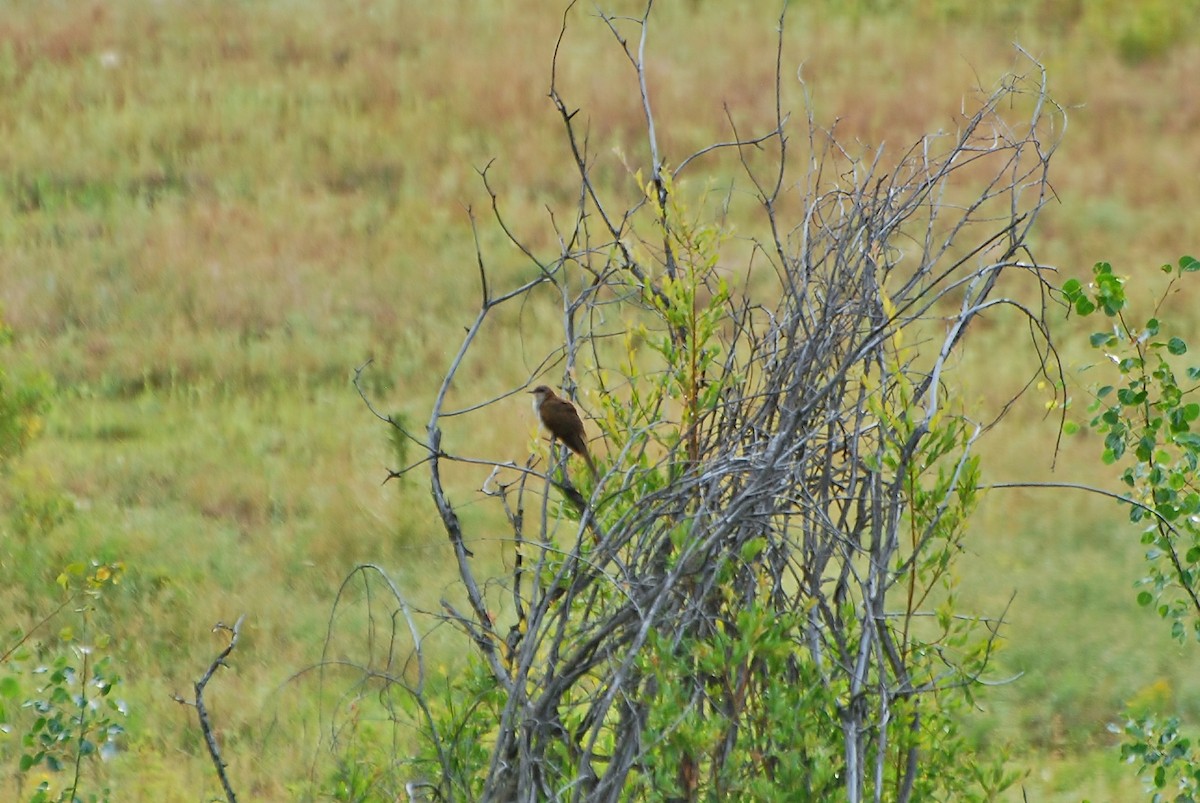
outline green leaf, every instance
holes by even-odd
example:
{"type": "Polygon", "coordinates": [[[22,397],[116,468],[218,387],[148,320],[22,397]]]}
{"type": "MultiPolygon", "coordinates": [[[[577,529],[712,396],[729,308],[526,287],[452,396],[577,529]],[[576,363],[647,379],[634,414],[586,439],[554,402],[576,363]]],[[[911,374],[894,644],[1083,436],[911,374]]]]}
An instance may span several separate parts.
{"type": "Polygon", "coordinates": [[[0,697],[11,698],[15,697],[19,692],[19,684],[15,678],[10,676],[0,678],[0,697]]]}
{"type": "Polygon", "coordinates": [[[1115,345],[1115,336],[1109,332],[1098,332],[1092,334],[1089,339],[1089,341],[1092,347],[1098,347],[1106,345],[1115,345]]]}
{"type": "Polygon", "coordinates": [[[1169,352],[1174,355],[1180,355],[1186,353],[1187,349],[1187,343],[1178,337],[1172,337],[1168,343],[1167,346],[1169,352]]]}
{"type": "Polygon", "coordinates": [[[1200,546],[1193,546],[1186,552],[1186,561],[1189,563],[1195,563],[1200,562],[1200,546]]]}
{"type": "Polygon", "coordinates": [[[1062,287],[1062,294],[1071,302],[1080,295],[1082,290],[1082,283],[1077,279],[1069,279],[1062,287]]]}
{"type": "Polygon", "coordinates": [[[766,545],[766,540],[755,539],[744,544],[740,551],[740,556],[743,561],[747,562],[751,562],[761,554],[766,545]]]}
{"type": "Polygon", "coordinates": [[[1148,591],[1142,590],[1137,596],[1137,603],[1139,606],[1146,607],[1150,605],[1153,600],[1152,594],[1148,591]]]}
{"type": "Polygon", "coordinates": [[[1117,398],[1120,403],[1127,406],[1137,405],[1143,402],[1146,398],[1146,392],[1143,390],[1138,390],[1131,387],[1118,390],[1117,394],[1117,398]]]}
{"type": "Polygon", "coordinates": [[[1200,271],[1200,261],[1196,260],[1194,257],[1185,255],[1179,259],[1179,265],[1181,272],[1191,272],[1200,271]]]}
{"type": "Polygon", "coordinates": [[[1135,451],[1136,457],[1143,462],[1149,462],[1156,444],[1155,438],[1150,435],[1144,435],[1139,441],[1135,451]]]}
{"type": "Polygon", "coordinates": [[[1082,316],[1086,316],[1095,311],[1096,307],[1088,298],[1080,296],[1075,302],[1075,308],[1077,313],[1082,316]]]}
{"type": "Polygon", "coordinates": [[[1175,434],[1174,439],[1176,443],[1189,449],[1195,451],[1200,451],[1200,435],[1188,432],[1175,434]]]}

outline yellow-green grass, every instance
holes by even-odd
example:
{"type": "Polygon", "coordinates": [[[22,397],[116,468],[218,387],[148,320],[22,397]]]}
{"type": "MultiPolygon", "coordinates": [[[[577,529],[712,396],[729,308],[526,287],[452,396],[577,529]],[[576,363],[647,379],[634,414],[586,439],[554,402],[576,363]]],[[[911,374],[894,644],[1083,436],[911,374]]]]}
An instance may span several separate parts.
{"type": "MultiPolygon", "coordinates": [[[[366,412],[348,383],[354,367],[373,356],[367,384],[384,411],[405,411],[417,427],[479,296],[467,206],[479,216],[482,246],[499,283],[530,275],[530,268],[488,222],[487,197],[474,170],[488,163],[509,223],[538,249],[556,250],[546,208],[568,215],[575,185],[560,125],[546,97],[559,3],[272,3],[9,3],[0,19],[0,302],[18,338],[6,361],[50,374],[60,387],[44,436],[17,467],[22,488],[69,493],[79,510],[48,533],[5,534],[0,605],[26,626],[56,602],[53,579],[64,563],[93,557],[126,561],[129,573],[104,614],[132,713],[126,751],[108,770],[117,799],[195,800],[218,791],[192,714],[168,696],[186,692],[222,643],[210,626],[248,614],[243,646],[211,687],[213,713],[235,782],[254,800],[302,796],[319,750],[314,684],[288,679],[318,658],[338,583],[358,560],[383,564],[419,604],[433,606],[452,580],[449,556],[419,482],[379,484],[398,459],[382,426],[366,412]]],[[[894,155],[921,132],[952,126],[954,114],[1014,63],[1013,38],[1043,60],[1071,122],[1052,177],[1060,201],[1047,208],[1036,238],[1041,258],[1078,277],[1100,258],[1153,282],[1157,263],[1197,248],[1200,98],[1188,89],[1198,49],[1112,7],[1107,30],[1096,12],[1050,3],[1040,15],[999,3],[985,20],[971,18],[973,5],[947,2],[883,12],[869,4],[795,3],[785,39],[785,103],[802,118],[799,63],[819,122],[894,155]]],[[[995,614],[1016,591],[998,676],[1024,675],[986,695],[972,728],[984,746],[1010,745],[1033,799],[1117,799],[1139,786],[1117,767],[1105,727],[1128,698],[1152,693],[1190,717],[1198,705],[1192,650],[1178,652],[1132,599],[1142,552],[1120,509],[1101,499],[1066,492],[994,491],[975,520],[961,572],[964,604],[995,614]]],[[[650,80],[663,150],[671,162],[728,133],[725,103],[745,133],[771,125],[776,3],[662,3],[650,38],[650,80]]],[[[587,7],[572,13],[561,77],[569,99],[589,119],[597,182],[617,199],[638,197],[627,167],[646,167],[642,112],[628,63],[587,7]]],[[[1019,406],[984,446],[986,478],[1112,482],[1094,437],[1069,438],[1051,474],[1054,421],[1043,416],[1044,393],[1019,406]]],[[[455,391],[457,399],[478,399],[519,382],[554,341],[555,299],[544,293],[531,306],[500,315],[455,391]]],[[[993,411],[1026,377],[1011,322],[996,318],[972,334],[975,355],[957,370],[964,401],[993,411]]],[[[501,403],[493,416],[516,425],[450,424],[446,437],[498,459],[523,459],[534,431],[523,400],[501,403]]],[[[486,504],[465,508],[481,560],[499,560],[503,550],[486,504]]],[[[1184,289],[1165,312],[1191,333],[1196,290],[1184,289]]],[[[1091,361],[1084,331],[1063,323],[1068,363],[1091,361]]],[[[459,471],[457,501],[470,501],[484,474],[459,471]]],[[[710,157],[697,166],[733,176],[732,165],[710,157]]],[[[327,779],[329,761],[317,761],[316,785],[327,779]]],[[[1082,408],[1086,372],[1071,389],[1082,408]]],[[[361,624],[361,606],[347,614],[346,628],[361,624]]]]}

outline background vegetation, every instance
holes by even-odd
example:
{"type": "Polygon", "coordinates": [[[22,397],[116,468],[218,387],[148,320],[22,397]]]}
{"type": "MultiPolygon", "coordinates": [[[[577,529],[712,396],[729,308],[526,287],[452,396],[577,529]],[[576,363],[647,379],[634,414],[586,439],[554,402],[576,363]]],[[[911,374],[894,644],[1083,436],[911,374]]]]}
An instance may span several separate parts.
{"type": "MultiPolygon", "coordinates": [[[[566,147],[545,90],[561,9],[553,3],[270,2],[6,4],[0,18],[0,302],[14,338],[3,354],[10,378],[52,386],[40,434],[4,474],[0,598],[4,629],[30,627],[62,601],[56,578],[71,563],[125,564],[122,578],[91,615],[122,678],[118,690],[129,707],[121,751],[102,769],[116,799],[200,800],[218,790],[190,710],[175,703],[223,644],[211,625],[248,614],[233,666],[210,687],[210,706],[233,776],[252,799],[285,799],[334,786],[354,771],[322,758],[332,736],[317,717],[321,690],[300,670],[319,658],[335,591],[353,565],[366,559],[388,567],[413,597],[431,604],[451,579],[448,552],[421,487],[379,483],[400,456],[349,386],[353,367],[373,356],[372,390],[398,412],[419,416],[467,316],[477,277],[465,207],[488,201],[474,170],[489,161],[509,220],[527,243],[553,245],[547,211],[571,203],[566,147]]],[[[1097,260],[1145,276],[1146,298],[1154,296],[1157,266],[1200,242],[1200,95],[1189,89],[1199,49],[1196,3],[988,3],[794,3],[784,73],[801,64],[818,120],[868,144],[903,144],[949,123],[965,96],[1012,64],[1015,38],[1047,65],[1054,97],[1074,108],[1051,178],[1059,199],[1035,232],[1039,257],[1084,280],[1097,260]]],[[[1031,800],[1119,799],[1141,788],[1116,761],[1108,725],[1130,699],[1164,706],[1195,722],[1200,706],[1193,659],[1146,633],[1145,616],[1133,606],[1143,549],[1121,511],[1088,495],[1003,490],[984,498],[967,540],[960,599],[995,613],[1015,591],[1002,667],[1018,681],[992,690],[967,726],[984,747],[1010,747],[1031,800]]],[[[725,107],[746,128],[770,120],[776,4],[699,1],[657,9],[650,83],[669,160],[728,134],[725,107]]],[[[588,118],[601,159],[593,180],[636,198],[632,171],[645,161],[640,110],[624,58],[581,8],[567,43],[564,82],[588,118]]],[[[1056,423],[1030,398],[983,447],[985,480],[1046,479],[1113,485],[1095,436],[1073,435],[1054,460],[1056,423]]],[[[494,359],[466,367],[465,378],[498,386],[528,373],[522,343],[552,337],[547,310],[527,307],[496,330],[494,359]]],[[[959,388],[967,404],[999,405],[1025,377],[1010,366],[1028,337],[1000,319],[970,336],[994,338],[995,362],[959,388]]],[[[489,451],[523,457],[536,430],[522,398],[501,425],[472,435],[489,451]]],[[[1064,321],[1065,357],[1078,368],[1097,358],[1064,321]]],[[[1197,291],[1185,285],[1160,316],[1186,321],[1197,291]]],[[[58,627],[38,634],[37,649],[51,655],[65,645],[58,627]]],[[[472,544],[480,559],[500,559],[499,543],[472,544]]],[[[39,778],[14,773],[1,782],[30,788],[39,778]]],[[[498,233],[482,229],[483,244],[504,255],[498,233]]],[[[0,737],[6,767],[20,748],[0,737]]],[[[1083,418],[1085,370],[1073,392],[1083,418]]],[[[464,495],[484,477],[460,475],[464,495]]],[[[800,86],[784,100],[800,110],[800,86]]],[[[511,251],[513,273],[529,268],[511,251]]]]}

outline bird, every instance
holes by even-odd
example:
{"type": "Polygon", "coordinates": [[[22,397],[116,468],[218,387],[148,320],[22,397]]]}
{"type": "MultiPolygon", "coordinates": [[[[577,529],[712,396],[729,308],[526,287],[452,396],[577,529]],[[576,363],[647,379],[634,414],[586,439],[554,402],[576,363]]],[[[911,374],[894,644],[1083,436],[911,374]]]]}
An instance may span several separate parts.
{"type": "Polygon", "coordinates": [[[553,437],[561,441],[569,449],[585,459],[594,479],[598,479],[598,472],[588,449],[583,423],[573,404],[565,399],[556,395],[552,389],[545,385],[539,385],[529,392],[533,397],[533,407],[543,425],[553,437]]]}

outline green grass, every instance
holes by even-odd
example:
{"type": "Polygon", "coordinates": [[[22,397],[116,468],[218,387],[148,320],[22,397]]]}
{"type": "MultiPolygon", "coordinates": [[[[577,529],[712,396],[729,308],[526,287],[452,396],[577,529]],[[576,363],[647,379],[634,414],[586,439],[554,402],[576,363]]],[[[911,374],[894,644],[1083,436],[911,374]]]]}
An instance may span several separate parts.
{"type": "MultiPolygon", "coordinates": [[[[547,4],[272,3],[9,4],[0,17],[0,299],[18,337],[5,362],[51,375],[59,390],[43,436],[19,464],[13,487],[48,506],[61,492],[77,510],[46,531],[4,534],[0,604],[26,626],[56,601],[53,579],[68,561],[123,559],[129,570],[105,612],[132,711],[127,751],[107,769],[118,799],[196,800],[218,791],[191,713],[168,697],[187,690],[222,645],[211,625],[248,614],[244,645],[211,687],[212,705],[235,782],[254,800],[300,796],[318,754],[315,686],[288,678],[318,659],[337,585],[358,560],[383,564],[419,603],[432,607],[452,582],[450,556],[420,482],[380,484],[396,457],[386,431],[364,408],[348,382],[355,366],[374,357],[366,379],[381,408],[422,420],[432,392],[479,300],[467,206],[473,207],[497,281],[530,271],[493,228],[475,169],[489,162],[508,222],[538,249],[557,250],[546,208],[565,215],[574,199],[562,128],[545,96],[560,10],[547,4]]],[[[966,4],[948,3],[834,14],[825,3],[793,8],[786,43],[786,103],[799,113],[802,88],[789,78],[800,61],[818,121],[894,155],[919,133],[950,125],[964,98],[1012,65],[1014,36],[1047,64],[1053,94],[1072,110],[1052,182],[1061,202],[1048,208],[1037,236],[1041,258],[1080,278],[1097,259],[1147,275],[1199,242],[1200,96],[1186,90],[1198,50],[1154,26],[1186,4],[1146,21],[1123,12],[1111,36],[1096,38],[1094,12],[1047,11],[1055,25],[1004,3],[981,25],[966,4]]],[[[1139,789],[1116,764],[1105,727],[1125,701],[1163,680],[1180,712],[1195,715],[1198,684],[1151,617],[1131,604],[1142,553],[1119,508],[1099,499],[1052,492],[996,491],[979,511],[962,568],[965,600],[995,614],[1016,591],[998,676],[1022,676],[988,695],[975,728],[983,743],[1011,745],[1033,800],[1115,799],[1139,789]]],[[[664,151],[671,162],[728,133],[724,103],[746,131],[770,122],[775,5],[696,3],[664,7],[652,33],[650,79],[664,151]]],[[[641,111],[628,65],[595,18],[573,14],[561,79],[590,122],[596,181],[622,199],[638,193],[625,166],[645,163],[641,111]]],[[[1054,426],[1038,403],[1022,404],[985,448],[990,480],[1036,478],[1111,484],[1094,437],[1070,438],[1051,473],[1054,426]]],[[[462,377],[489,391],[518,383],[555,335],[550,307],[505,311],[487,332],[493,349],[467,366],[462,377]]],[[[997,318],[975,332],[983,359],[959,367],[963,398],[994,410],[1025,377],[1008,348],[1014,325],[997,318]]],[[[494,415],[522,423],[468,433],[479,452],[522,460],[534,429],[523,399],[506,401],[494,415]]],[[[1167,313],[1186,317],[1200,296],[1191,288],[1172,298],[1167,313]]],[[[472,500],[483,475],[456,474],[461,501],[472,500]]],[[[1072,365],[1089,360],[1085,333],[1063,350],[1072,365]]],[[[502,545],[485,539],[475,546],[481,560],[499,560],[502,545]]],[[[469,505],[470,524],[486,525],[486,507],[469,505]]],[[[364,610],[355,602],[345,621],[351,635],[364,610]]],[[[324,783],[330,765],[321,758],[314,781],[324,783]]]]}

